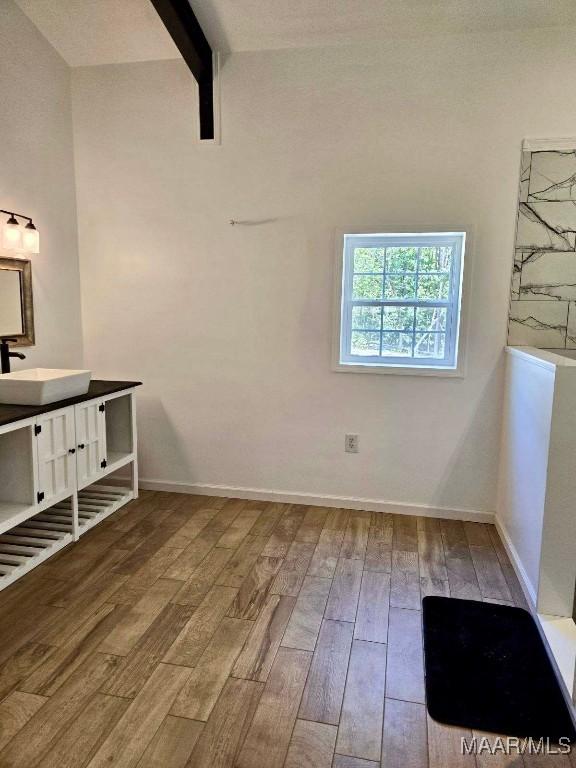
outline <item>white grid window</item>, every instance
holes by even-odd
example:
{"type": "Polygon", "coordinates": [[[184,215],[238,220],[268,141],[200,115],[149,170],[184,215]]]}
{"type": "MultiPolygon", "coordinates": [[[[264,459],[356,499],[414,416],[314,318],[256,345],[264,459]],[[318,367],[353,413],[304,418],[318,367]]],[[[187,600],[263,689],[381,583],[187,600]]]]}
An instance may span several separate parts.
{"type": "Polygon", "coordinates": [[[340,365],[352,365],[456,369],[457,363],[460,305],[465,233],[444,233],[394,234],[348,234],[344,236],[340,347],[340,365]]]}

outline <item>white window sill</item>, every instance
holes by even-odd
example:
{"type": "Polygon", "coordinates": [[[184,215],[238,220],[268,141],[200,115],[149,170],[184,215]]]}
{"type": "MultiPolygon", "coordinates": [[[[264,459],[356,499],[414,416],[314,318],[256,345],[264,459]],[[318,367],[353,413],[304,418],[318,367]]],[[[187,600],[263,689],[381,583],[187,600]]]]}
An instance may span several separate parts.
{"type": "Polygon", "coordinates": [[[350,363],[352,364],[336,363],[331,367],[334,372],[374,374],[385,374],[415,376],[429,376],[453,378],[464,378],[464,372],[459,368],[449,368],[445,367],[386,365],[368,363],[364,364],[350,363]]]}

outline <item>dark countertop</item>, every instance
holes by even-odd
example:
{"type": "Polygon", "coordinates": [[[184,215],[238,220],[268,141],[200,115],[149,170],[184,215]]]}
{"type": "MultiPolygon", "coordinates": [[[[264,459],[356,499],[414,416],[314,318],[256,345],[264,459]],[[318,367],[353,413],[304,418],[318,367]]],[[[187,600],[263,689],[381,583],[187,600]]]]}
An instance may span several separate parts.
{"type": "Polygon", "coordinates": [[[143,382],[91,380],[87,394],[54,402],[50,404],[39,406],[0,404],[0,426],[34,417],[52,411],[60,409],[127,389],[139,386],[143,382]]]}

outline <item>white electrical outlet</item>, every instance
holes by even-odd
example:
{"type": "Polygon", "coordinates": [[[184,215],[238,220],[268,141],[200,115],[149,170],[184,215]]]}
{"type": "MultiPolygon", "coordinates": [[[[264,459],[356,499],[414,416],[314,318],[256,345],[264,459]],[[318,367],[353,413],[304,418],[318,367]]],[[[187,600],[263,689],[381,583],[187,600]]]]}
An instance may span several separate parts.
{"type": "Polygon", "coordinates": [[[356,434],[345,434],[345,452],[352,453],[359,453],[359,436],[356,434]]]}

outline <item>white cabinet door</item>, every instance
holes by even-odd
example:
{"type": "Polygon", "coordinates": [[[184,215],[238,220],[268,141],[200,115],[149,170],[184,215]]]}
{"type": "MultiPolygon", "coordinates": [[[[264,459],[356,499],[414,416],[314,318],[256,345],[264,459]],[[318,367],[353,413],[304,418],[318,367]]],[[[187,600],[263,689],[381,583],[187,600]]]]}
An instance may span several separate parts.
{"type": "Polygon", "coordinates": [[[78,488],[81,489],[98,479],[103,472],[104,464],[106,457],[106,438],[105,413],[102,401],[89,401],[75,406],[77,462],[77,470],[78,488]]]}
{"type": "Polygon", "coordinates": [[[42,415],[37,418],[36,432],[37,436],[38,482],[38,503],[45,503],[56,497],[62,498],[64,494],[73,494],[76,484],[75,471],[76,467],[75,454],[75,419],[74,408],[70,407],[42,415]]]}

